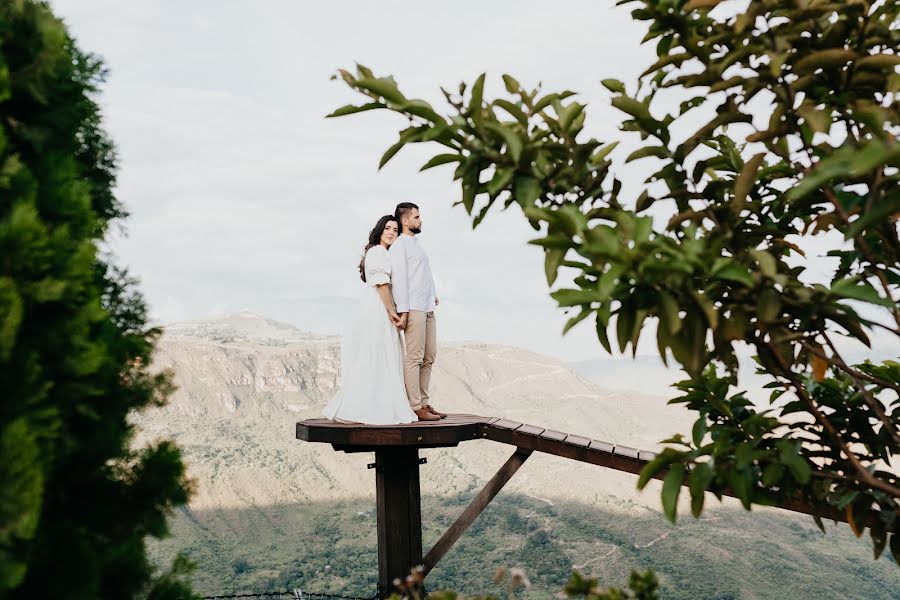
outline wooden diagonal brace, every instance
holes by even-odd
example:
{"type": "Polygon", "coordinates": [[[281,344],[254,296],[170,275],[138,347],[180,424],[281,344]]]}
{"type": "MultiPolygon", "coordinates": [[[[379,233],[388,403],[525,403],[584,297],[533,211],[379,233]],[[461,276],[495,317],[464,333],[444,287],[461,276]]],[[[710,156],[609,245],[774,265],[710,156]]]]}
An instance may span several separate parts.
{"type": "Polygon", "coordinates": [[[427,575],[475,520],[533,452],[531,449],[518,448],[498,471],[435,544],[423,559],[424,567],[424,575],[427,575]]]}

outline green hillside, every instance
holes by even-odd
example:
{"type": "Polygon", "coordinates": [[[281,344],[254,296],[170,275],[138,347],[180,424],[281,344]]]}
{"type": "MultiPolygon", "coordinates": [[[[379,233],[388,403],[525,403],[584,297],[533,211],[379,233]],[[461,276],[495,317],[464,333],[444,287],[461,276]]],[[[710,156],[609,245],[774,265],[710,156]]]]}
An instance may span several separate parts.
{"type": "MultiPolygon", "coordinates": [[[[623,585],[632,569],[653,568],[661,578],[663,599],[776,599],[795,598],[880,600],[900,598],[900,569],[888,557],[873,562],[868,540],[856,540],[845,525],[824,536],[807,517],[770,512],[748,514],[737,510],[708,510],[699,522],[688,517],[673,527],[660,514],[623,501],[620,506],[600,507],[577,503],[553,503],[522,495],[500,494],[429,577],[430,589],[451,587],[466,593],[497,591],[491,580],[497,566],[524,567],[531,581],[530,598],[549,598],[559,591],[573,566],[609,585],[623,585]]],[[[374,503],[371,499],[261,507],[251,509],[187,512],[180,514],[173,526],[175,536],[153,548],[159,561],[181,548],[197,565],[196,589],[204,594],[258,591],[299,587],[308,591],[328,591],[367,596],[375,590],[377,563],[374,503]]],[[[441,498],[423,498],[424,544],[428,549],[468,502],[469,497],[441,498]]]]}

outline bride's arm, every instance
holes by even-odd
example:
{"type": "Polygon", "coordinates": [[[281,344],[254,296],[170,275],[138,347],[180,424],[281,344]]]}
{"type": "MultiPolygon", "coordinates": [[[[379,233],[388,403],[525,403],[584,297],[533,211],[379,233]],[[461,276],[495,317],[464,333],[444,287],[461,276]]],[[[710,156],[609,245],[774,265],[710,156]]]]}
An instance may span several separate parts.
{"type": "Polygon", "coordinates": [[[396,325],[400,319],[395,307],[390,284],[380,284],[375,287],[388,313],[390,320],[396,325]]]}

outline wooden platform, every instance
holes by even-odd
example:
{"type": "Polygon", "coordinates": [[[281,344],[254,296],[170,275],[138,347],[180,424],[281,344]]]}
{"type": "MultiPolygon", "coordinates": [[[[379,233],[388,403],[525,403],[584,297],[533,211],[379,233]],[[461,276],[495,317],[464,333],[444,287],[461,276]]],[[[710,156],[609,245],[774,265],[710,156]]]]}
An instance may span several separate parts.
{"type": "Polygon", "coordinates": [[[453,414],[439,421],[389,425],[383,426],[354,423],[340,423],[325,419],[310,419],[297,424],[296,433],[297,439],[312,442],[330,443],[337,450],[352,452],[374,451],[377,447],[392,446],[414,446],[422,448],[445,447],[457,446],[460,442],[479,438],[482,434],[481,426],[488,423],[491,419],[475,415],[453,414]]]}
{"type": "MultiPolygon", "coordinates": [[[[636,474],[657,455],[651,452],[499,418],[465,414],[453,414],[440,421],[381,426],[336,422],[325,419],[312,419],[297,423],[296,438],[309,442],[329,443],[337,450],[348,452],[375,452],[375,462],[368,466],[375,469],[379,568],[379,594],[384,597],[390,594],[395,578],[405,578],[412,566],[421,565],[427,575],[534,451],[636,474]],[[424,556],[422,550],[419,467],[425,460],[419,458],[418,449],[456,446],[461,442],[483,439],[515,446],[514,452],[450,527],[424,556]]],[[[800,498],[781,503],[780,508],[835,520],[846,520],[846,514],[831,507],[813,508],[800,498]]],[[[723,490],[724,495],[733,496],[733,490],[723,490]]],[[[662,478],[665,473],[658,473],[655,478],[662,478]]]]}
{"type": "Polygon", "coordinates": [[[354,423],[340,423],[324,419],[310,419],[297,424],[296,437],[302,441],[330,443],[335,449],[350,452],[370,452],[384,446],[414,446],[420,448],[451,447],[468,440],[484,439],[628,472],[639,473],[642,467],[657,454],[655,453],[500,418],[465,414],[452,414],[440,421],[379,426],[354,423]]]}

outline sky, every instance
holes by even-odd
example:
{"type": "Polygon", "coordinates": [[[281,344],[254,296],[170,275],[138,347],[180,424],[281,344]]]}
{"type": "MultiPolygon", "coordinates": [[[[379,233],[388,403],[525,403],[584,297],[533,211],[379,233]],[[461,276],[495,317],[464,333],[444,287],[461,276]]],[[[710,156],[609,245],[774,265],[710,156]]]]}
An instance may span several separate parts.
{"type": "Polygon", "coordinates": [[[107,128],[119,148],[118,196],[131,215],[109,244],[118,261],[138,277],[156,322],[166,323],[249,310],[319,333],[339,333],[361,289],[356,266],[369,230],[381,215],[393,212],[396,202],[411,201],[422,207],[423,231],[419,239],[429,254],[441,299],[438,317],[440,340],[512,344],[573,361],[604,355],[590,327],[561,336],[566,317],[548,296],[541,249],[526,244],[535,235],[515,207],[489,218],[474,232],[463,208],[451,206],[460,196],[449,166],[419,174],[429,148],[407,148],[379,173],[377,163],[404,123],[400,117],[372,113],[339,119],[323,118],[335,108],[358,100],[344,84],[329,80],[336,70],[360,63],[397,78],[406,94],[440,103],[440,86],[454,86],[487,71],[489,92],[502,92],[501,74],[512,73],[527,87],[542,82],[546,90],[576,89],[590,106],[589,134],[607,140],[617,137],[615,113],[599,80],[608,77],[632,79],[653,60],[653,48],[638,46],[644,30],[612,2],[578,1],[557,4],[523,1],[430,3],[388,2],[315,3],[292,1],[189,1],[54,0],[50,3],[83,48],[102,56],[111,72],[100,99],[107,128]]]}
{"type": "MultiPolygon", "coordinates": [[[[103,57],[111,72],[100,99],[107,128],[119,148],[118,196],[131,215],[109,242],[108,250],[139,279],[155,321],[164,324],[250,310],[318,334],[340,334],[362,289],[356,268],[368,233],[376,221],[403,200],[419,204],[424,222],[420,242],[429,254],[440,297],[438,332],[440,341],[475,341],[519,346],[573,362],[605,357],[588,322],[561,336],[566,316],[548,295],[541,249],[526,243],[536,236],[516,207],[490,215],[476,231],[462,208],[451,206],[461,195],[450,166],[419,173],[419,168],[437,149],[420,145],[405,148],[380,172],[377,162],[405,123],[401,117],[376,111],[338,119],[323,118],[335,108],[362,100],[331,75],[361,62],[380,75],[394,75],[407,95],[442,105],[441,85],[450,89],[487,71],[487,95],[503,93],[501,74],[511,73],[527,88],[541,83],[546,91],[576,90],[589,107],[585,133],[602,141],[622,140],[613,157],[626,194],[636,197],[653,161],[620,164],[641,143],[637,135],[618,132],[619,115],[599,81],[611,77],[631,82],[656,59],[653,45],[639,45],[646,28],[612,1],[581,0],[553,3],[526,0],[316,3],[293,0],[191,0],[51,0],[54,11],[65,20],[80,46],[103,57]]],[[[813,278],[828,273],[827,240],[812,240],[822,251],[807,252],[813,278]]],[[[638,353],[655,354],[655,344],[649,340],[638,353]]]]}

